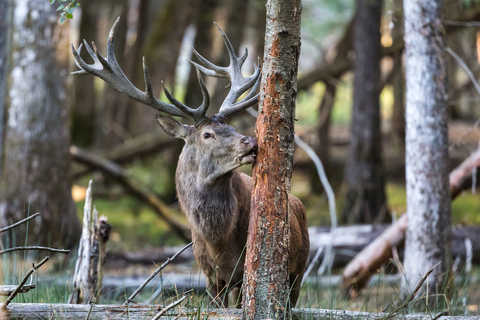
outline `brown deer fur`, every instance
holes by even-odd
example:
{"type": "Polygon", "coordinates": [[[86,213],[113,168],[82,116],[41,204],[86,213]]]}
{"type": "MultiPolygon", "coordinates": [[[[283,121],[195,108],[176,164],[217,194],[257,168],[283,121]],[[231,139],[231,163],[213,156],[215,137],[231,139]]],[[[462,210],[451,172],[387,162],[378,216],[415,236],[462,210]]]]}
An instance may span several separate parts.
{"type": "MultiPolygon", "coordinates": [[[[241,299],[239,295],[243,277],[245,256],[244,251],[248,232],[252,187],[252,178],[234,170],[240,165],[253,163],[256,146],[254,139],[237,133],[234,128],[225,124],[223,119],[215,117],[208,118],[197,126],[186,126],[172,119],[158,115],[157,119],[162,128],[171,136],[184,139],[185,144],[179,159],[176,176],[177,193],[182,210],[186,215],[191,226],[194,252],[197,261],[207,278],[207,288],[212,298],[228,307],[227,291],[232,290],[234,303],[239,306],[241,299]]],[[[295,197],[290,195],[291,230],[290,257],[290,282],[294,284],[290,297],[292,307],[296,304],[309,250],[309,239],[304,205],[295,197]]]]}

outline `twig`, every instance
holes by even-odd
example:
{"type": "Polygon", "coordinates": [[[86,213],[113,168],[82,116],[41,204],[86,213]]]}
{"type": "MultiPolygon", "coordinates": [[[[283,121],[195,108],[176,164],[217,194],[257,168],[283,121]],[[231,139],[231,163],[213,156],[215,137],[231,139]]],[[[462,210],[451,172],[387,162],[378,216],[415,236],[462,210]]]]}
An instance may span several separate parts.
{"type": "Polygon", "coordinates": [[[91,313],[93,309],[93,307],[95,303],[95,299],[92,299],[92,297],[90,297],[90,308],[88,313],[85,319],[85,320],[89,320],[91,313]]]}
{"type": "Polygon", "coordinates": [[[440,263],[438,263],[429,270],[422,278],[417,285],[412,293],[404,303],[388,314],[384,319],[388,319],[392,317],[395,313],[404,308],[412,301],[420,289],[423,284],[428,278],[428,277],[433,271],[433,269],[440,263]]]}
{"type": "Polygon", "coordinates": [[[47,247],[39,246],[25,246],[21,247],[16,247],[3,250],[0,250],[0,255],[7,253],[16,251],[33,250],[43,250],[52,252],[63,253],[67,254],[71,252],[70,250],[62,249],[56,249],[47,247]]]}
{"type": "Polygon", "coordinates": [[[188,297],[186,296],[185,296],[180,299],[174,302],[167,306],[158,313],[152,320],[157,320],[169,310],[174,307],[178,305],[184,300],[188,297]]]}
{"type": "Polygon", "coordinates": [[[19,292],[30,276],[33,273],[45,263],[50,259],[47,255],[41,262],[36,265],[33,265],[31,269],[27,272],[22,280],[15,290],[8,298],[5,302],[2,307],[2,309],[6,309],[7,307],[19,292]]]}
{"type": "Polygon", "coordinates": [[[158,216],[166,222],[170,229],[174,233],[186,242],[191,242],[190,230],[185,226],[175,221],[172,217],[174,214],[170,208],[153,192],[146,186],[133,179],[129,172],[117,164],[113,162],[74,146],[70,146],[70,154],[72,159],[104,173],[121,185],[128,193],[134,196],[150,207],[156,212],[158,216]]]}
{"type": "Polygon", "coordinates": [[[22,220],[18,221],[18,222],[1,229],[0,228],[0,233],[2,233],[14,228],[18,226],[35,218],[41,214],[39,213],[35,213],[35,214],[22,220]]]}
{"type": "MultiPolygon", "coordinates": [[[[13,291],[17,288],[17,285],[0,285],[0,296],[7,296],[7,297],[11,295],[13,291]]],[[[35,288],[35,285],[24,285],[20,290],[18,293],[25,293],[35,288]]]]}
{"type": "Polygon", "coordinates": [[[478,92],[480,93],[480,86],[475,77],[470,69],[466,64],[453,50],[448,47],[447,46],[446,50],[449,54],[453,56],[457,61],[464,69],[468,75],[470,79],[473,83],[478,92]]]}
{"type": "Polygon", "coordinates": [[[193,245],[193,242],[191,242],[185,246],[173,256],[170,258],[168,258],[166,262],[165,262],[150,275],[139,288],[137,288],[133,294],[125,301],[124,305],[128,305],[143,288],[159,273],[172,261],[179,255],[183,252],[188,248],[193,245]]]}
{"type": "Polygon", "coordinates": [[[480,27],[480,22],[476,21],[472,21],[468,22],[457,21],[447,20],[446,23],[448,25],[466,27],[480,27]]]}

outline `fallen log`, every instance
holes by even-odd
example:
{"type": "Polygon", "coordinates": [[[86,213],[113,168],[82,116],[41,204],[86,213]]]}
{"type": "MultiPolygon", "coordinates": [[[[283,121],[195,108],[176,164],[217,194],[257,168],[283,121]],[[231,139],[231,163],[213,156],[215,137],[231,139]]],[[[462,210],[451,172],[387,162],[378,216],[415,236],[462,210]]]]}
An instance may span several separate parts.
{"type": "MultiPolygon", "coordinates": [[[[58,318],[66,320],[75,319],[86,319],[91,309],[89,319],[94,320],[100,319],[119,320],[127,319],[136,320],[153,318],[164,306],[153,305],[149,306],[140,305],[136,306],[110,305],[82,305],[60,304],[51,304],[13,303],[8,306],[8,310],[0,311],[0,319],[14,319],[33,320],[58,318]]],[[[374,313],[351,311],[319,309],[291,309],[292,318],[317,320],[324,319],[358,320],[377,319],[429,320],[433,317],[429,315],[412,315],[381,313],[374,313]]],[[[194,318],[223,319],[242,319],[244,312],[240,309],[202,309],[188,308],[180,307],[168,311],[160,319],[190,319],[194,318]]],[[[437,320],[472,320],[479,318],[475,316],[439,316],[437,320]]]]}
{"type": "MultiPolygon", "coordinates": [[[[353,289],[352,293],[355,294],[364,287],[370,277],[377,272],[380,267],[388,262],[393,256],[392,248],[403,247],[406,231],[408,224],[407,216],[405,213],[398,221],[386,230],[374,241],[362,250],[346,267],[343,272],[343,276],[342,287],[346,290],[353,289]]],[[[468,187],[465,182],[480,165],[480,147],[450,173],[449,179],[451,195],[452,200],[456,198],[464,188],[468,187]]],[[[472,262],[480,263],[480,245],[478,229],[471,227],[466,227],[461,231],[462,227],[452,228],[452,255],[455,257],[461,254],[457,248],[466,248],[465,242],[468,238],[472,245],[472,262]]],[[[466,255],[466,249],[463,249],[465,257],[466,255]]]]}

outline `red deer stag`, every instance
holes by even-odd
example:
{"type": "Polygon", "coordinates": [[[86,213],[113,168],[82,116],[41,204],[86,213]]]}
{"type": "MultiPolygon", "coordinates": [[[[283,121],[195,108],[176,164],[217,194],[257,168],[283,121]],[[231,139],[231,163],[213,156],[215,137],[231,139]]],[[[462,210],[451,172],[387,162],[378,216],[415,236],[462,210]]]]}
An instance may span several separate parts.
{"type": "MultiPolygon", "coordinates": [[[[258,102],[257,92],[262,74],[257,65],[252,76],[244,77],[241,72],[241,68],[248,55],[247,49],[242,57],[238,57],[224,32],[216,25],[224,40],[230,59],[230,65],[226,67],[216,66],[204,58],[193,49],[194,53],[203,65],[190,61],[196,67],[198,79],[203,95],[203,102],[197,109],[193,109],[176,100],[164,86],[164,91],[171,104],[160,101],[153,93],[150,79],[144,60],[143,65],[144,70],[145,92],[140,91],[127,79],[117,62],[114,53],[114,41],[118,19],[110,30],[106,59],[99,54],[93,42],[93,51],[84,40],[85,47],[96,63],[86,64],[79,54],[82,46],[75,50],[72,43],[73,55],[80,70],[73,74],[92,74],[100,78],[131,98],[169,115],[192,118],[196,125],[186,125],[163,115],[157,114],[158,122],[165,132],[173,137],[183,139],[185,144],[178,162],[176,174],[176,187],[180,204],[190,223],[195,257],[207,279],[207,288],[214,301],[220,305],[228,307],[227,292],[231,290],[236,306],[240,306],[245,257],[244,250],[247,240],[252,188],[252,178],[234,170],[243,165],[255,163],[256,139],[236,132],[234,128],[226,124],[226,118],[247,108],[258,102]],[[206,116],[209,105],[209,95],[200,72],[210,76],[228,78],[230,82],[230,90],[217,115],[206,116]],[[244,99],[236,102],[249,88],[253,88],[244,99]]],[[[309,240],[304,205],[295,197],[290,194],[291,230],[291,239],[289,264],[290,282],[293,286],[290,298],[292,307],[296,304],[309,250],[309,240]]]]}

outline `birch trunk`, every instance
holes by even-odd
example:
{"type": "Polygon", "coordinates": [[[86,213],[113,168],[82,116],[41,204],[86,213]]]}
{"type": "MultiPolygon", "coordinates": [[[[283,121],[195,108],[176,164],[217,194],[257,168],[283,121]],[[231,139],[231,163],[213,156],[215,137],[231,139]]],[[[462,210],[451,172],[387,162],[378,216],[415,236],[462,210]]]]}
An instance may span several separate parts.
{"type": "Polygon", "coordinates": [[[259,114],[256,125],[258,148],[257,162],[254,166],[253,178],[252,205],[246,254],[243,303],[247,319],[265,319],[270,318],[281,319],[287,314],[289,245],[290,241],[290,227],[288,205],[294,146],[294,132],[295,100],[297,92],[297,73],[300,50],[300,25],[301,1],[268,0],[267,5],[267,21],[264,62],[259,107],[259,114]]]}
{"type": "MultiPolygon", "coordinates": [[[[429,291],[441,291],[450,265],[451,249],[451,215],[449,181],[449,169],[447,123],[447,108],[445,44],[445,29],[443,23],[443,1],[415,0],[404,0],[405,22],[406,72],[406,178],[408,227],[406,235],[406,241],[404,265],[406,284],[411,287],[416,285],[421,277],[430,269],[439,263],[427,280],[429,291]]],[[[426,284],[419,294],[425,292],[426,284]]]]}
{"type": "Polygon", "coordinates": [[[357,0],[357,12],[355,20],[354,37],[355,60],[354,65],[354,71],[355,75],[354,82],[353,107],[351,125],[351,140],[346,173],[348,188],[342,220],[349,222],[362,223],[384,222],[388,220],[382,163],[382,156],[380,122],[379,85],[380,75],[380,24],[382,9],[382,0],[357,0]]]}
{"type": "MultiPolygon", "coordinates": [[[[9,76],[9,89],[8,120],[6,124],[6,134],[3,167],[0,185],[0,225],[7,225],[9,221],[20,220],[26,216],[28,211],[42,213],[41,218],[30,221],[29,239],[30,243],[67,247],[71,247],[76,244],[80,233],[80,225],[76,215],[76,211],[71,195],[69,146],[70,142],[69,127],[69,116],[70,112],[67,102],[66,80],[68,76],[68,23],[57,26],[58,16],[54,7],[46,0],[19,0],[14,2],[12,25],[13,70],[9,76]]],[[[25,237],[25,233],[17,232],[17,243],[25,237]]]]}

